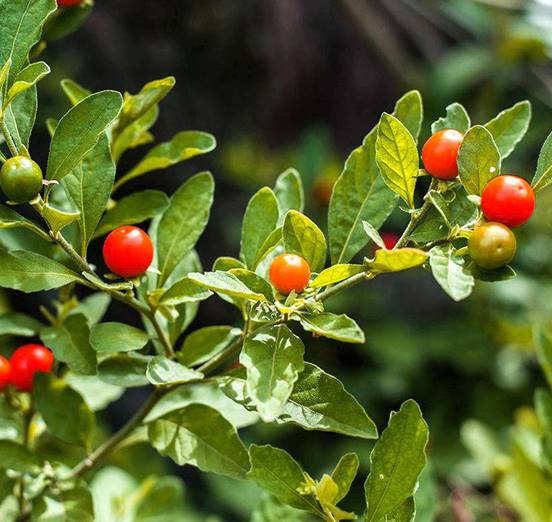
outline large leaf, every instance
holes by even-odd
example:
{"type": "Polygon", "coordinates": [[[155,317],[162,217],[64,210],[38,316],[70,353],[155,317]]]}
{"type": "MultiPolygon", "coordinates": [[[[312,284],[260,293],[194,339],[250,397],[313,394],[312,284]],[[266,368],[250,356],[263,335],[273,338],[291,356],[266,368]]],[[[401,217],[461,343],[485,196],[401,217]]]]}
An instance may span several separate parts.
{"type": "Polygon", "coordinates": [[[245,212],[242,225],[240,256],[243,260],[248,268],[255,270],[259,251],[270,234],[276,228],[279,216],[279,210],[278,201],[272,190],[268,187],[264,187],[259,190],[250,200],[245,212]]]}
{"type": "Polygon", "coordinates": [[[179,361],[186,365],[196,365],[206,361],[226,347],[240,335],[241,331],[230,326],[208,326],[194,331],[185,338],[181,349],[178,353],[178,357],[179,361]]]}
{"type": "Polygon", "coordinates": [[[246,450],[239,438],[234,427],[216,410],[202,404],[192,404],[174,412],[170,413],[152,422],[148,427],[148,434],[151,444],[163,455],[169,456],[179,465],[190,464],[198,467],[203,471],[209,471],[235,478],[244,478],[249,469],[249,458],[246,450]]]}
{"type": "Polygon", "coordinates": [[[433,247],[430,252],[430,265],[434,276],[436,280],[449,296],[456,301],[464,299],[470,295],[473,289],[475,283],[474,278],[466,269],[464,258],[455,255],[453,246],[449,244],[433,247]]]}
{"type": "Polygon", "coordinates": [[[377,273],[396,272],[416,267],[424,264],[428,258],[428,254],[421,250],[413,248],[400,248],[395,250],[377,249],[373,260],[366,261],[366,267],[373,272],[377,273]]]}
{"type": "Polygon", "coordinates": [[[159,303],[163,305],[174,306],[184,303],[195,302],[206,299],[212,295],[212,292],[198,285],[186,277],[173,284],[160,298],[159,303]]]}
{"type": "Polygon", "coordinates": [[[97,143],[100,136],[115,119],[121,110],[122,98],[120,94],[114,91],[101,91],[87,97],[68,111],[58,123],[51,143],[47,169],[47,178],[51,180],[60,180],[74,169],[97,143]]]}
{"type": "Polygon", "coordinates": [[[432,124],[431,129],[432,133],[435,133],[441,130],[450,129],[455,129],[462,133],[466,133],[471,126],[471,122],[466,110],[461,104],[455,102],[446,107],[446,116],[440,118],[432,124]]]}
{"type": "Polygon", "coordinates": [[[419,406],[414,401],[409,400],[402,405],[399,411],[391,416],[388,426],[384,431],[373,449],[370,459],[371,463],[370,474],[365,484],[365,492],[367,504],[366,522],[380,522],[384,516],[391,514],[409,498],[416,490],[418,478],[426,463],[425,448],[428,441],[428,427],[422,416],[419,406]]]}
{"type": "Polygon", "coordinates": [[[161,273],[159,287],[163,284],[182,259],[192,250],[205,228],[208,221],[210,210],[213,201],[214,183],[211,173],[204,172],[194,176],[184,183],[172,196],[169,206],[162,216],[157,233],[157,244],[158,266],[161,273]]]}
{"type": "Polygon", "coordinates": [[[8,91],[7,98],[4,103],[4,107],[8,105],[19,95],[32,87],[43,78],[50,73],[50,67],[44,62],[36,62],[26,66],[25,68],[21,70],[15,79],[15,81],[8,91]]]}
{"type": "Polygon", "coordinates": [[[79,275],[59,263],[39,254],[27,251],[15,251],[5,252],[0,252],[0,266],[3,268],[0,271],[0,287],[9,288],[26,292],[36,292],[60,287],[80,280],[79,275]]]}
{"type": "Polygon", "coordinates": [[[258,329],[252,336],[246,337],[240,357],[240,363],[247,369],[247,392],[255,404],[262,419],[267,422],[275,420],[282,412],[284,406],[291,394],[299,373],[303,371],[304,365],[303,359],[304,351],[304,346],[300,338],[294,335],[285,324],[258,329]]]}
{"type": "Polygon", "coordinates": [[[532,181],[532,185],[535,191],[541,190],[549,185],[552,181],[552,131],[546,139],[540,151],[537,164],[537,167],[532,181]]]}
{"type": "Polygon", "coordinates": [[[501,158],[504,159],[509,156],[517,144],[523,137],[528,129],[531,118],[531,105],[529,101],[525,100],[517,103],[513,106],[501,112],[493,119],[484,125],[492,135],[500,153],[501,158]]]}
{"type": "Polygon", "coordinates": [[[81,254],[86,257],[87,247],[93,236],[107,204],[110,196],[115,176],[115,165],[111,156],[109,141],[107,136],[104,132],[100,137],[96,145],[83,159],[77,166],[74,171],[63,179],[63,184],[69,198],[80,213],[79,222],[81,233],[81,254]]]}
{"type": "Polygon", "coordinates": [[[356,322],[345,314],[338,315],[328,312],[324,312],[319,314],[301,313],[299,316],[299,320],[304,329],[317,335],[344,342],[357,343],[364,343],[365,339],[364,334],[356,322]]]}
{"type": "Polygon", "coordinates": [[[408,130],[416,141],[420,132],[423,119],[423,106],[420,92],[416,90],[412,90],[403,95],[396,103],[393,114],[408,130]]]}
{"type": "Polygon", "coordinates": [[[145,346],[149,340],[148,334],[144,331],[123,323],[111,322],[105,322],[93,326],[90,333],[90,342],[94,349],[99,353],[110,353],[125,352],[139,350],[145,346]]]}
{"type": "Polygon", "coordinates": [[[477,125],[471,128],[466,134],[460,147],[457,160],[460,180],[469,194],[480,196],[487,183],[496,176],[500,174],[501,160],[500,153],[494,140],[490,132],[485,127],[477,125]]]}
{"type": "Polygon", "coordinates": [[[278,201],[280,211],[279,224],[283,223],[284,218],[288,211],[293,210],[302,212],[304,207],[304,192],[300,174],[294,169],[290,168],[281,174],[277,179],[274,188],[274,193],[278,201]]]}
{"type": "Polygon", "coordinates": [[[283,227],[283,232],[284,248],[287,253],[294,253],[299,255],[307,261],[312,271],[317,272],[324,268],[326,256],[326,241],[323,233],[315,223],[303,214],[297,211],[291,210],[286,214],[283,227]]]}

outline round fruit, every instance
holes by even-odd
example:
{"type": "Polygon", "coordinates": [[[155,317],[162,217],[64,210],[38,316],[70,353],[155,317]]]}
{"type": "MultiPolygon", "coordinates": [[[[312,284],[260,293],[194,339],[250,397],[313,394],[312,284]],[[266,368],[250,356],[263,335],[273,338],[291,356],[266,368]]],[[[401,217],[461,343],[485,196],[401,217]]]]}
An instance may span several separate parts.
{"type": "Polygon", "coordinates": [[[433,134],[425,143],[422,150],[422,158],[426,171],[432,176],[440,179],[447,180],[455,178],[458,174],[457,160],[458,152],[463,140],[463,134],[456,130],[452,129],[444,129],[433,134]]]}
{"type": "Polygon", "coordinates": [[[513,258],[516,251],[516,238],[512,231],[506,226],[500,223],[494,222],[488,222],[476,228],[472,233],[468,242],[468,247],[470,255],[474,262],[479,266],[485,269],[495,269],[507,265],[513,258]]]}
{"type": "Polygon", "coordinates": [[[274,287],[282,294],[286,295],[294,291],[298,293],[302,292],[308,284],[310,276],[310,267],[306,260],[295,254],[282,254],[274,259],[270,266],[269,273],[270,279],[274,287]]]}
{"type": "Polygon", "coordinates": [[[535,205],[535,195],[533,190],[529,183],[520,177],[511,175],[502,175],[494,178],[487,184],[483,191],[481,198],[481,208],[487,220],[499,222],[510,227],[516,227],[528,221],[534,211],[535,205]]]}
{"type": "Polygon", "coordinates": [[[0,187],[9,200],[18,203],[24,203],[29,201],[36,197],[42,189],[43,181],[42,171],[37,163],[30,159],[24,156],[16,156],[7,160],[3,165],[0,171],[0,187]]]}
{"type": "Polygon", "coordinates": [[[9,385],[11,367],[10,362],[4,357],[0,355],[0,390],[4,389],[8,383],[9,385]]]}
{"type": "Polygon", "coordinates": [[[381,237],[385,245],[386,249],[390,250],[394,248],[398,241],[399,241],[400,237],[397,233],[393,232],[382,232],[381,237]]]}
{"type": "Polygon", "coordinates": [[[57,0],[57,3],[58,7],[67,7],[81,4],[83,0],[57,0]]]}
{"type": "Polygon", "coordinates": [[[54,361],[54,357],[51,351],[43,345],[35,344],[27,344],[16,349],[10,360],[11,369],[9,380],[19,391],[31,391],[35,373],[40,372],[50,373],[54,361]]]}
{"type": "Polygon", "coordinates": [[[138,276],[144,273],[150,265],[153,259],[154,252],[153,245],[149,236],[144,231],[137,227],[131,226],[122,226],[112,231],[107,237],[103,246],[103,255],[105,263],[112,272],[122,277],[128,278],[138,276]]]}

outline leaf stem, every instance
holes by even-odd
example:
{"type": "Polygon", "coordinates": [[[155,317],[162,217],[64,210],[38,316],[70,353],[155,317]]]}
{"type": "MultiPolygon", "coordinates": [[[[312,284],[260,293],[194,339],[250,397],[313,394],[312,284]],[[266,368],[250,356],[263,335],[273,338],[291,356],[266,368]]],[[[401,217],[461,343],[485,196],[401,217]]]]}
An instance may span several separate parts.
{"type": "Polygon", "coordinates": [[[363,281],[369,280],[374,278],[375,274],[368,272],[361,272],[350,277],[338,283],[313,297],[314,301],[323,301],[331,297],[345,289],[355,285],[363,281]]]}

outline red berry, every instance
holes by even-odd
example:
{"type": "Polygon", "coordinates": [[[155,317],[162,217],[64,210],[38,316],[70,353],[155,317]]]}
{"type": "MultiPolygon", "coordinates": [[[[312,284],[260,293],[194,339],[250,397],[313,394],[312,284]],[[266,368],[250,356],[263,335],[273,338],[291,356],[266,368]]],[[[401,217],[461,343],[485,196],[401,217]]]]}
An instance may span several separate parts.
{"type": "Polygon", "coordinates": [[[51,351],[43,345],[35,344],[27,344],[16,349],[10,360],[11,369],[9,379],[10,383],[14,385],[19,391],[31,391],[32,387],[34,374],[38,372],[50,373],[54,361],[54,357],[51,351]]]}
{"type": "Polygon", "coordinates": [[[308,284],[310,277],[310,267],[306,260],[295,254],[282,254],[274,259],[269,270],[269,277],[274,287],[282,294],[286,295],[294,291],[298,293],[302,292],[308,284]]]}
{"type": "Polygon", "coordinates": [[[511,175],[502,175],[494,178],[488,183],[483,191],[481,198],[481,206],[484,214],[487,220],[501,223],[510,227],[516,227],[528,221],[534,211],[535,205],[535,195],[533,190],[529,183],[520,177],[511,175]]]}
{"type": "Polygon", "coordinates": [[[422,150],[422,158],[426,171],[432,176],[440,179],[447,180],[453,179],[458,175],[457,158],[459,149],[463,140],[463,134],[456,130],[452,129],[444,129],[433,134],[425,143],[422,150]]]}
{"type": "Polygon", "coordinates": [[[122,277],[128,278],[135,277],[144,273],[150,265],[153,259],[154,252],[153,245],[149,236],[144,231],[137,227],[131,226],[124,226],[116,229],[111,232],[106,239],[103,246],[103,255],[105,263],[112,272],[122,277]]]}
{"type": "Polygon", "coordinates": [[[11,366],[9,361],[4,357],[0,355],[0,390],[4,389],[10,381],[10,376],[11,366]]]}
{"type": "Polygon", "coordinates": [[[399,241],[400,237],[397,233],[393,232],[382,232],[381,237],[385,245],[386,249],[390,250],[394,248],[398,241],[399,241]]]}

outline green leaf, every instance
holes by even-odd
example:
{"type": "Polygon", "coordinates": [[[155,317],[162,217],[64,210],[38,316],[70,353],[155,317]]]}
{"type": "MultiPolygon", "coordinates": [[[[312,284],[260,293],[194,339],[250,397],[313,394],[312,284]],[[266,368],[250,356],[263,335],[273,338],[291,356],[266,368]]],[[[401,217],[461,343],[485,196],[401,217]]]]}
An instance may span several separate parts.
{"type": "Polygon", "coordinates": [[[252,336],[246,337],[240,356],[240,363],[247,369],[247,392],[255,404],[261,418],[266,422],[270,422],[280,415],[284,406],[291,394],[299,373],[303,371],[304,367],[303,357],[304,353],[304,346],[300,338],[294,335],[285,324],[258,329],[252,336]]]}
{"type": "Polygon", "coordinates": [[[307,514],[282,503],[275,498],[269,495],[267,495],[262,501],[252,514],[251,522],[307,522],[307,514]]]}
{"type": "Polygon", "coordinates": [[[418,478],[426,463],[425,450],[428,440],[428,427],[422,416],[419,406],[414,401],[410,400],[402,404],[399,411],[391,416],[388,426],[383,432],[372,452],[370,458],[371,463],[370,474],[365,483],[365,492],[368,509],[365,518],[366,522],[379,522],[384,516],[392,514],[400,506],[415,492],[418,478]]]}
{"type": "Polygon", "coordinates": [[[251,469],[246,477],[255,482],[262,488],[272,494],[282,502],[295,508],[312,512],[324,519],[326,519],[313,495],[303,495],[297,491],[306,480],[305,474],[299,463],[295,460],[284,450],[267,445],[263,446],[252,444],[249,451],[251,463],[251,469]]]}
{"type": "Polygon", "coordinates": [[[10,80],[9,85],[11,85],[19,73],[27,63],[30,50],[39,41],[43,24],[50,14],[56,10],[57,6],[55,0],[5,0],[0,3],[0,19],[2,23],[2,37],[0,43],[0,64],[5,64],[10,58],[12,63],[10,73],[10,80]]]}
{"type": "Polygon", "coordinates": [[[432,124],[431,129],[432,135],[441,130],[450,129],[454,129],[462,133],[466,133],[472,125],[468,114],[465,108],[459,103],[454,102],[446,107],[446,116],[440,118],[432,124]]]}
{"type": "Polygon", "coordinates": [[[34,455],[30,450],[18,443],[8,440],[0,440],[0,468],[7,469],[11,469],[23,473],[36,473],[39,469],[41,462],[38,456],[34,455]]]}
{"type": "Polygon", "coordinates": [[[21,337],[32,337],[36,336],[42,327],[41,323],[32,317],[19,313],[8,313],[0,316],[0,336],[5,335],[11,335],[21,337]]]}
{"type": "Polygon", "coordinates": [[[552,183],[552,131],[546,139],[540,151],[538,159],[537,166],[532,182],[532,186],[536,192],[543,189],[552,183]]]}
{"type": "Polygon", "coordinates": [[[548,472],[552,472],[552,394],[550,391],[543,389],[537,389],[535,393],[535,410],[540,423],[543,429],[542,454],[543,462],[548,472]]]}
{"type": "Polygon", "coordinates": [[[356,322],[345,314],[338,315],[327,312],[317,314],[301,313],[298,317],[301,324],[305,330],[314,334],[343,342],[358,343],[364,343],[365,339],[364,334],[356,322]]]}
{"type": "Polygon", "coordinates": [[[393,114],[397,119],[403,123],[406,128],[414,138],[417,141],[420,132],[423,119],[423,109],[422,98],[420,92],[416,90],[413,90],[408,92],[399,99],[395,105],[393,114]]]}
{"type": "Polygon", "coordinates": [[[91,494],[87,487],[81,486],[76,486],[69,489],[56,488],[55,491],[49,490],[43,495],[34,500],[32,506],[32,518],[33,522],[98,522],[94,515],[94,508],[91,494]]]}
{"type": "Polygon", "coordinates": [[[218,353],[232,342],[241,334],[241,330],[228,326],[209,326],[194,331],[185,338],[181,349],[178,353],[178,358],[180,362],[188,366],[200,364],[211,358],[218,353]]]}
{"type": "Polygon", "coordinates": [[[114,159],[117,163],[126,150],[131,149],[150,143],[154,141],[154,137],[148,130],[154,125],[158,118],[159,112],[158,106],[154,105],[142,116],[126,127],[117,137],[114,142],[112,147],[114,159]]]}
{"type": "Polygon", "coordinates": [[[136,328],[123,323],[111,322],[95,324],[90,331],[90,342],[94,349],[99,353],[110,353],[125,352],[139,350],[145,346],[149,340],[148,334],[142,330],[136,328]]]}
{"type": "Polygon", "coordinates": [[[307,261],[312,271],[318,272],[324,268],[327,248],[324,235],[317,225],[307,217],[299,212],[292,210],[285,215],[283,230],[283,234],[284,248],[287,253],[293,253],[301,256],[307,261]]]}
{"type": "Polygon", "coordinates": [[[359,460],[356,453],[346,453],[339,461],[332,473],[331,478],[338,487],[338,491],[337,495],[334,499],[334,504],[337,504],[346,497],[356,476],[359,465],[359,460]]]}
{"type": "MultiPolygon", "coordinates": [[[[381,118],[378,127],[376,146],[376,160],[384,180],[388,187],[396,193],[408,204],[410,208],[414,208],[414,194],[419,165],[418,151],[414,139],[405,126],[394,116],[384,113],[381,118]]],[[[371,223],[373,224],[372,220],[366,219],[371,223]]]]}
{"type": "Polygon", "coordinates": [[[371,224],[364,220],[362,223],[364,230],[373,243],[379,247],[379,248],[386,249],[385,243],[381,237],[378,231],[371,224]]]}
{"type": "Polygon", "coordinates": [[[304,207],[304,190],[300,174],[295,169],[291,168],[283,172],[277,179],[274,188],[274,193],[278,201],[280,212],[279,221],[279,225],[282,224],[287,213],[291,210],[302,212],[304,207]]]}
{"type": "Polygon", "coordinates": [[[49,238],[43,230],[31,221],[16,212],[10,208],[0,204],[0,229],[17,228],[25,228],[39,235],[44,239],[49,238]]]}
{"type": "Polygon", "coordinates": [[[172,196],[169,206],[163,215],[159,224],[157,235],[158,268],[161,273],[159,284],[160,288],[181,260],[193,249],[197,241],[203,232],[208,222],[210,210],[213,201],[214,183],[211,173],[204,172],[194,176],[185,182],[172,196]]]}
{"type": "Polygon", "coordinates": [[[376,273],[396,272],[416,267],[424,264],[428,258],[428,254],[421,250],[413,248],[401,248],[394,250],[379,249],[375,252],[375,256],[373,260],[369,260],[365,262],[367,268],[376,273]]]}
{"type": "Polygon", "coordinates": [[[198,285],[188,278],[186,277],[171,286],[167,291],[162,294],[159,302],[161,305],[174,306],[184,303],[202,301],[213,295],[212,292],[198,285]]]}
{"type": "Polygon", "coordinates": [[[272,231],[269,235],[265,240],[258,250],[254,265],[255,269],[275,248],[279,246],[283,239],[282,234],[282,227],[280,226],[272,231]]]}
{"type": "Polygon", "coordinates": [[[110,295],[100,292],[91,294],[85,298],[74,308],[69,313],[69,315],[81,314],[85,316],[90,326],[99,323],[107,311],[111,302],[111,298],[110,295]]]}
{"type": "Polygon", "coordinates": [[[500,174],[501,162],[500,153],[494,140],[491,134],[485,127],[477,125],[473,127],[465,134],[464,139],[460,147],[457,161],[460,180],[469,194],[480,196],[487,183],[496,176],[500,174]]]}
{"type": "Polygon", "coordinates": [[[27,251],[15,251],[5,252],[0,252],[0,265],[2,269],[0,272],[0,287],[10,288],[28,293],[42,291],[60,287],[80,280],[79,275],[59,263],[39,254],[27,251]]]}
{"type": "Polygon", "coordinates": [[[90,343],[90,332],[86,317],[83,315],[80,314],[68,316],[62,326],[53,326],[45,327],[40,331],[40,336],[44,344],[50,348],[53,352],[56,360],[66,363],[70,369],[79,374],[92,375],[96,373],[96,354],[90,343]]]}
{"type": "Polygon", "coordinates": [[[550,388],[552,389],[552,335],[548,330],[541,326],[540,326],[535,329],[534,337],[537,356],[539,362],[550,388]]]}
{"type": "Polygon", "coordinates": [[[413,497],[408,497],[403,503],[390,513],[384,517],[385,522],[413,522],[416,511],[415,501],[413,497]]]}
{"type": "MultiPolygon", "coordinates": [[[[217,272],[193,273],[188,274],[189,279],[197,284],[214,292],[234,297],[247,299],[255,301],[266,301],[266,297],[262,294],[250,288],[234,275],[228,272],[216,271],[217,272]]],[[[0,284],[1,282],[1,274],[0,276],[0,284]]]]}
{"type": "Polygon", "coordinates": [[[199,131],[183,131],[174,136],[171,141],[160,144],[150,150],[144,158],[131,170],[120,179],[116,184],[116,188],[129,181],[152,171],[164,169],[183,161],[199,155],[205,154],[213,150],[216,146],[216,139],[210,134],[199,131]]]}
{"type": "Polygon", "coordinates": [[[174,412],[170,413],[150,423],[148,427],[148,434],[150,442],[162,455],[171,457],[178,465],[191,464],[204,471],[213,472],[235,478],[244,478],[249,468],[249,460],[247,452],[239,438],[235,429],[218,411],[203,404],[192,404],[174,412]]]}
{"type": "Polygon", "coordinates": [[[50,73],[50,67],[43,61],[30,64],[20,71],[15,80],[15,81],[8,90],[7,97],[3,105],[5,107],[15,100],[20,94],[34,86],[43,78],[50,73]]]}
{"type": "Polygon", "coordinates": [[[94,237],[99,237],[108,233],[122,225],[134,225],[145,221],[163,213],[169,205],[169,200],[165,193],[157,190],[146,190],[131,194],[116,202],[114,207],[110,208],[105,214],[101,220],[94,234],[94,237]]]}
{"type": "Polygon", "coordinates": [[[115,165],[111,156],[109,141],[107,135],[103,133],[94,147],[83,159],[71,173],[64,178],[62,182],[69,199],[80,213],[79,225],[81,233],[81,254],[86,257],[88,244],[92,239],[109,200],[115,176],[115,165]]]}
{"type": "Polygon", "coordinates": [[[67,443],[83,445],[86,449],[90,446],[95,425],[94,415],[79,393],[67,386],[65,381],[50,374],[39,374],[35,376],[33,383],[33,396],[37,410],[42,417],[48,429],[49,433],[67,443]]]}
{"type": "Polygon", "coordinates": [[[70,225],[79,219],[80,215],[80,211],[66,211],[53,207],[46,203],[42,208],[41,211],[42,216],[55,236],[63,229],[70,225]]]}
{"type": "Polygon", "coordinates": [[[102,380],[110,384],[125,387],[138,387],[147,385],[149,382],[146,377],[146,373],[150,357],[134,353],[119,353],[108,357],[102,360],[98,367],[98,377],[102,380]]]}
{"type": "Polygon", "coordinates": [[[470,226],[474,224],[478,217],[478,208],[468,199],[468,195],[463,186],[459,185],[443,193],[433,190],[429,191],[426,196],[443,219],[449,228],[470,226]]]}
{"type": "Polygon", "coordinates": [[[125,391],[123,387],[115,385],[111,385],[101,380],[96,376],[86,376],[77,374],[72,372],[69,372],[63,375],[69,386],[80,394],[92,411],[99,411],[103,410],[111,403],[119,399],[125,391]]]}
{"type": "Polygon", "coordinates": [[[118,115],[121,109],[122,99],[120,94],[114,91],[101,91],[86,98],[72,108],[62,117],[57,126],[51,143],[47,169],[47,178],[51,180],[60,180],[74,169],[97,143],[100,136],[105,131],[118,115]]]}
{"type": "Polygon", "coordinates": [[[267,301],[274,302],[274,292],[273,288],[268,281],[263,278],[252,271],[240,268],[235,269],[231,269],[228,273],[234,276],[238,279],[248,288],[255,292],[263,295],[267,301]]]}
{"type": "Polygon", "coordinates": [[[365,269],[363,265],[351,264],[336,264],[324,270],[310,283],[310,287],[315,288],[319,288],[340,282],[356,274],[363,272],[365,269]]]}
{"type": "Polygon", "coordinates": [[[149,382],[154,385],[180,384],[201,379],[203,378],[203,374],[162,356],[156,356],[150,360],[147,368],[146,375],[149,382]]]}
{"type": "Polygon", "coordinates": [[[75,105],[79,103],[87,97],[91,95],[92,91],[83,87],[74,81],[70,79],[65,79],[60,82],[60,86],[72,105],[75,105]]]}
{"type": "Polygon", "coordinates": [[[454,247],[450,244],[433,247],[430,252],[430,265],[434,276],[436,280],[443,289],[453,300],[458,301],[464,299],[470,295],[473,289],[475,282],[473,277],[466,269],[466,265],[463,258],[454,254],[454,247]]]}
{"type": "Polygon", "coordinates": [[[23,147],[28,148],[30,138],[35,122],[38,103],[37,87],[33,86],[20,94],[8,107],[4,113],[4,120],[9,132],[13,139],[18,150],[22,150],[23,147]]]}
{"type": "Polygon", "coordinates": [[[268,237],[277,225],[279,214],[278,200],[271,189],[267,187],[263,187],[252,197],[248,204],[243,218],[240,248],[240,256],[244,261],[247,268],[255,269],[259,251],[268,237]]]}
{"type": "Polygon", "coordinates": [[[529,101],[525,100],[517,103],[508,109],[501,112],[493,119],[484,125],[491,133],[500,153],[500,157],[504,159],[508,157],[525,134],[529,126],[531,118],[531,105],[529,101]]]}

